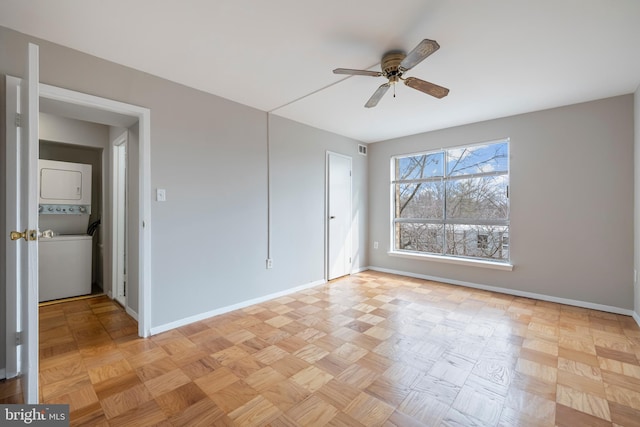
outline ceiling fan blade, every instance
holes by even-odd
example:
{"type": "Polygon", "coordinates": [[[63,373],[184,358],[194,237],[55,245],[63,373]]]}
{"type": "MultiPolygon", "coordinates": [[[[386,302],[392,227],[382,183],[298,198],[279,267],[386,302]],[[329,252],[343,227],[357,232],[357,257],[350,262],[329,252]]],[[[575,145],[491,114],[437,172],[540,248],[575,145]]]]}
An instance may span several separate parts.
{"type": "Polygon", "coordinates": [[[376,106],[380,100],[385,94],[389,88],[391,84],[387,82],[378,87],[378,88],[367,102],[365,105],[366,108],[371,108],[376,106]]]}
{"type": "Polygon", "coordinates": [[[399,68],[404,71],[408,70],[412,68],[422,61],[434,52],[440,48],[439,44],[435,40],[424,39],[400,62],[399,68]]]}
{"type": "Polygon", "coordinates": [[[364,70],[349,69],[343,68],[338,68],[333,70],[334,75],[335,74],[358,75],[377,77],[382,76],[382,73],[380,72],[364,70]]]}
{"type": "Polygon", "coordinates": [[[414,77],[410,77],[404,80],[405,84],[410,87],[428,94],[437,98],[442,98],[448,95],[449,89],[443,87],[420,79],[414,77]]]}

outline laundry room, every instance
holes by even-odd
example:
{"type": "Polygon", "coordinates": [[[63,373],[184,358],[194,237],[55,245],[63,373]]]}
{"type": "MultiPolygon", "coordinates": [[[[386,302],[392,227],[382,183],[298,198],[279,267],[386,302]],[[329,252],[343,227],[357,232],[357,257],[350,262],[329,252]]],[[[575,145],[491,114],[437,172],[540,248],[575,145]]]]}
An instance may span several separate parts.
{"type": "Polygon", "coordinates": [[[40,113],[39,146],[39,230],[46,233],[39,241],[39,302],[103,293],[103,233],[102,218],[106,180],[102,172],[106,170],[104,154],[109,146],[109,126],[44,113],[40,113]]]}

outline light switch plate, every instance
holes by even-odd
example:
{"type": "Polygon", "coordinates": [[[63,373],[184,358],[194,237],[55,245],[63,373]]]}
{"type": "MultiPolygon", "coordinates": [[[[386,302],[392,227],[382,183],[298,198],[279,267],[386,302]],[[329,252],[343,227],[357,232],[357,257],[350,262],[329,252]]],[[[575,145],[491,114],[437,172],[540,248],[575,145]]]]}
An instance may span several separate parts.
{"type": "Polygon", "coordinates": [[[166,201],[166,190],[164,189],[157,189],[156,195],[156,199],[158,202],[162,202],[166,201]]]}

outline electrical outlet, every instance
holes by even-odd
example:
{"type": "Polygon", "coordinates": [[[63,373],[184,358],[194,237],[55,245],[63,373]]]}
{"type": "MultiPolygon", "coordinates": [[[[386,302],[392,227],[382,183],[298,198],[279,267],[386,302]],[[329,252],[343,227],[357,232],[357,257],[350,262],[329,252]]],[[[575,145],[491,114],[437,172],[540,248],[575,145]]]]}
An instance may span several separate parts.
{"type": "Polygon", "coordinates": [[[376,241],[374,241],[373,246],[374,249],[378,249],[379,245],[380,244],[376,241]]]}
{"type": "Polygon", "coordinates": [[[158,202],[162,202],[166,201],[166,190],[164,189],[157,189],[156,195],[156,199],[158,202]]]}
{"type": "Polygon", "coordinates": [[[266,268],[268,269],[272,269],[273,267],[273,263],[272,259],[267,259],[266,262],[266,268]]]}

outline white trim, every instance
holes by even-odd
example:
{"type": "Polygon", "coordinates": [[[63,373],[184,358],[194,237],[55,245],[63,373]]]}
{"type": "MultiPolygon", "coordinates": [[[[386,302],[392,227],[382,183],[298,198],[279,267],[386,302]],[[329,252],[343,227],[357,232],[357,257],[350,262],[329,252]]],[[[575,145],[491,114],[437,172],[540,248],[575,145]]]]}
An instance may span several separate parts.
{"type": "Polygon", "coordinates": [[[363,272],[372,268],[368,267],[359,267],[357,268],[352,270],[350,274],[355,274],[363,272]]]}
{"type": "Polygon", "coordinates": [[[134,310],[127,306],[125,309],[126,313],[135,320],[138,321],[138,312],[137,314],[134,310]]]}
{"type": "Polygon", "coordinates": [[[420,259],[437,262],[462,265],[507,271],[512,271],[514,267],[513,264],[508,263],[494,262],[487,260],[462,258],[440,255],[425,254],[419,253],[414,253],[395,251],[389,251],[386,253],[390,256],[413,259],[420,259]]]}
{"type": "MultiPolygon", "coordinates": [[[[38,207],[38,188],[39,126],[39,46],[29,42],[28,49],[27,77],[25,81],[26,97],[24,92],[20,92],[24,102],[21,106],[22,114],[26,113],[26,123],[20,127],[26,130],[27,136],[23,141],[26,145],[26,160],[19,162],[27,168],[19,174],[27,179],[27,191],[24,195],[26,202],[23,206],[27,211],[19,215],[27,220],[26,228],[37,231],[39,218],[38,207]]],[[[39,400],[39,315],[38,304],[39,300],[38,277],[38,240],[32,240],[25,244],[27,249],[26,274],[19,283],[27,286],[26,292],[22,291],[25,298],[20,302],[22,311],[26,308],[27,313],[22,312],[22,317],[27,320],[22,325],[23,339],[21,353],[22,360],[21,371],[26,380],[22,383],[25,404],[37,404],[39,400]]]]}
{"type": "Polygon", "coordinates": [[[151,224],[150,220],[151,202],[150,169],[150,140],[151,136],[150,127],[150,117],[151,113],[149,109],[117,101],[40,83],[40,97],[90,108],[122,114],[137,118],[139,125],[139,167],[137,180],[140,200],[138,217],[140,230],[138,259],[139,269],[138,284],[139,290],[138,294],[139,306],[138,334],[142,337],[149,337],[151,322],[151,224]]]}
{"type": "Polygon", "coordinates": [[[0,379],[6,379],[6,372],[4,368],[0,368],[0,379]]]}
{"type": "Polygon", "coordinates": [[[223,307],[196,315],[185,318],[162,325],[151,328],[151,335],[155,335],[164,332],[215,316],[223,314],[274,299],[321,285],[326,284],[326,280],[322,279],[282,291],[252,299],[228,306],[223,307]]]}
{"type": "Polygon", "coordinates": [[[624,315],[633,316],[636,321],[639,320],[637,315],[632,310],[611,306],[576,300],[517,290],[491,286],[433,276],[370,266],[370,270],[410,277],[449,284],[462,286],[499,293],[534,299],[590,309],[624,315]]]}
{"type": "Polygon", "coordinates": [[[638,325],[639,327],[640,325],[640,313],[639,315],[636,311],[632,312],[632,316],[638,325]]]}
{"type": "Polygon", "coordinates": [[[87,94],[42,83],[40,83],[40,97],[67,103],[100,110],[112,112],[139,118],[143,116],[150,109],[118,101],[87,94]]]}
{"type": "Polygon", "coordinates": [[[139,246],[139,264],[141,268],[139,274],[138,311],[140,315],[139,326],[139,336],[146,337],[150,336],[151,322],[151,210],[151,182],[150,175],[151,166],[150,153],[151,141],[150,109],[143,108],[139,121],[139,173],[138,177],[140,190],[139,200],[143,201],[139,205],[139,219],[141,227],[139,246]]]}

